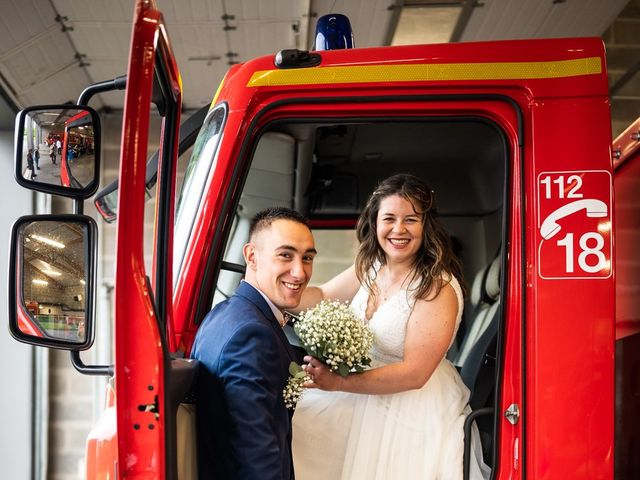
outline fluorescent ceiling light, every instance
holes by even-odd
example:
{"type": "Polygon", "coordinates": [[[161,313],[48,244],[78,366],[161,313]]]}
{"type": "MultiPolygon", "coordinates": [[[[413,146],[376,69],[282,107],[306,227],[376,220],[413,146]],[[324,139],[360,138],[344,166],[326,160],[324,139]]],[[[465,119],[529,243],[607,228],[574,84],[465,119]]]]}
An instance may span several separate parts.
{"type": "Polygon", "coordinates": [[[424,44],[445,43],[449,42],[459,16],[462,10],[460,6],[414,7],[408,8],[406,5],[401,12],[400,17],[391,45],[413,45],[424,44]]]}
{"type": "Polygon", "coordinates": [[[61,276],[62,274],[63,273],[51,270],[42,270],[43,273],[54,276],[61,276]]]}
{"type": "Polygon", "coordinates": [[[33,234],[31,238],[45,244],[61,249],[65,248],[64,244],[48,238],[33,234]]]}
{"type": "Polygon", "coordinates": [[[33,278],[32,283],[39,285],[48,285],[48,281],[39,279],[34,279],[33,278]]]}

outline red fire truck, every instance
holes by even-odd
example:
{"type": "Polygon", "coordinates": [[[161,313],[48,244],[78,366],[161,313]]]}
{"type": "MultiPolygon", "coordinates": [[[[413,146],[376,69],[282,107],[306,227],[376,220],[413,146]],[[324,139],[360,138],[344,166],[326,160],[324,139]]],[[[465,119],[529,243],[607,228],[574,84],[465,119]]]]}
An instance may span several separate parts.
{"type": "MultiPolygon", "coordinates": [[[[76,188],[80,187],[83,183],[74,176],[70,167],[71,163],[79,161],[78,157],[84,154],[93,155],[93,131],[92,133],[93,124],[91,116],[88,111],[82,111],[68,120],[64,123],[64,132],[62,146],[62,150],[60,153],[60,179],[63,186],[69,187],[73,183],[76,188]]],[[[72,170],[76,171],[79,169],[75,168],[72,170]]]]}
{"type": "MultiPolygon", "coordinates": [[[[247,222],[256,211],[271,205],[287,205],[308,215],[315,233],[326,235],[336,251],[348,248],[359,211],[377,182],[393,173],[409,172],[424,178],[436,192],[439,216],[453,238],[472,290],[454,349],[448,354],[472,392],[470,418],[480,429],[485,457],[495,479],[613,479],[637,476],[638,416],[637,372],[640,323],[637,295],[639,273],[633,247],[637,232],[638,124],[614,145],[620,157],[613,164],[607,77],[603,44],[598,38],[536,40],[312,51],[288,50],[231,67],[209,106],[180,127],[181,82],[163,19],[152,0],[137,1],[128,68],[119,181],[99,194],[95,204],[106,219],[117,220],[117,256],[115,284],[115,365],[84,366],[77,352],[92,346],[95,279],[95,225],[83,212],[82,203],[96,192],[68,187],[45,190],[39,183],[25,183],[31,188],[74,198],[74,215],[23,217],[17,221],[12,234],[10,297],[11,333],[20,341],[71,350],[73,362],[82,373],[113,375],[106,412],[88,439],[87,478],[194,478],[193,408],[187,401],[197,367],[188,357],[198,325],[214,304],[232,294],[244,271],[240,247],[247,239],[247,222]],[[86,301],[84,337],[74,340],[36,336],[18,326],[30,313],[23,301],[30,232],[64,243],[59,225],[76,244],[86,301]],[[144,204],[151,184],[155,185],[155,223],[152,268],[146,270],[143,256],[144,204]],[[162,115],[161,149],[148,163],[147,140],[152,103],[162,115]],[[176,183],[177,157],[193,144],[181,186],[176,183]]],[[[119,79],[90,91],[102,91],[123,84],[119,79]]],[[[79,109],[91,96],[85,91],[79,109]]]]}

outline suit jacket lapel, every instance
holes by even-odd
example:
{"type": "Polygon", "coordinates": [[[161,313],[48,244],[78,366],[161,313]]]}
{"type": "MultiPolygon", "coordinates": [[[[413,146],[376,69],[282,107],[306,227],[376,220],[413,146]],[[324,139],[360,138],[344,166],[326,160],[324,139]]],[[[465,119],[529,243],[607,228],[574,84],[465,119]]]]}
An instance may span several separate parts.
{"type": "Polygon", "coordinates": [[[255,305],[269,322],[269,323],[284,346],[291,360],[296,362],[296,355],[283,330],[273,313],[270,307],[262,296],[255,287],[245,281],[242,281],[237,289],[235,293],[249,301],[255,305]]]}
{"type": "Polygon", "coordinates": [[[255,305],[269,321],[279,325],[271,309],[257,289],[246,281],[242,281],[236,290],[236,294],[246,299],[255,305]]]}

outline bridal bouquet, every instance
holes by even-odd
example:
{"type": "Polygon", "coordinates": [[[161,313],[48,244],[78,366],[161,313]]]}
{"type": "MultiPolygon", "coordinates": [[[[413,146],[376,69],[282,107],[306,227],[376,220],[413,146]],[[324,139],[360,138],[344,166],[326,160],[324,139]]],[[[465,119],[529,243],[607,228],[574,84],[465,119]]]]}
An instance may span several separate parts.
{"type": "MultiPolygon", "coordinates": [[[[335,301],[324,301],[301,313],[293,328],[300,339],[307,353],[318,359],[327,365],[330,370],[343,376],[347,376],[351,371],[362,372],[370,363],[369,353],[373,343],[373,334],[368,325],[357,318],[348,304],[335,301]]],[[[311,379],[299,365],[292,361],[289,367],[290,378],[283,392],[286,407],[293,409],[304,390],[303,383],[311,379]]]]}

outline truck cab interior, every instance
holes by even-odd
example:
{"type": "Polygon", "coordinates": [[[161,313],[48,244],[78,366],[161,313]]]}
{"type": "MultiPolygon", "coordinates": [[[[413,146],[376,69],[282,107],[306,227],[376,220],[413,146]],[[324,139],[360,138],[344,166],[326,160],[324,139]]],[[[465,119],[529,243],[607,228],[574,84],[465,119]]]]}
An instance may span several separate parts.
{"type": "MultiPolygon", "coordinates": [[[[235,211],[235,218],[228,233],[224,257],[215,285],[213,305],[233,294],[242,277],[242,246],[247,241],[250,218],[259,211],[269,206],[284,206],[298,210],[310,219],[318,251],[310,284],[321,284],[353,263],[357,243],[354,230],[358,216],[370,194],[381,180],[396,173],[411,173],[423,179],[435,192],[437,215],[449,232],[457,254],[463,262],[465,281],[470,293],[465,301],[463,318],[454,343],[447,356],[459,370],[471,393],[470,404],[474,410],[494,406],[496,380],[499,373],[499,342],[501,323],[501,287],[502,247],[506,233],[505,218],[509,153],[504,134],[494,123],[482,118],[425,117],[387,120],[279,122],[265,129],[253,146],[252,160],[235,211]]],[[[492,465],[493,440],[495,436],[493,415],[478,417],[486,463],[492,465]]],[[[287,335],[295,343],[291,328],[287,335]]]]}

